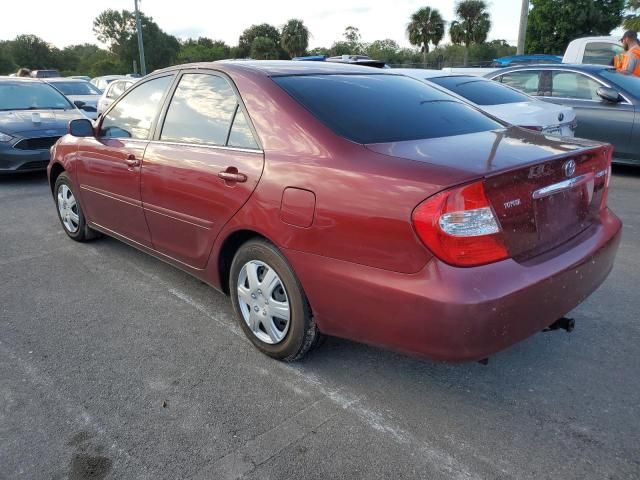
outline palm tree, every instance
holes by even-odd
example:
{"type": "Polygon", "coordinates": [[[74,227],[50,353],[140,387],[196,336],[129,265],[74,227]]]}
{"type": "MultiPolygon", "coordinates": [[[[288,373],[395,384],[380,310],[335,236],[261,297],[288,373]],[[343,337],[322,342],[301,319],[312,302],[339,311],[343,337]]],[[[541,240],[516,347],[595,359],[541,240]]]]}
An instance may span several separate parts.
{"type": "Polygon", "coordinates": [[[436,48],[444,36],[445,30],[445,22],[437,9],[433,9],[429,7],[423,7],[412,14],[406,30],[410,43],[421,48],[423,53],[423,62],[426,63],[427,54],[429,51],[429,44],[432,43],[436,48]]]}
{"type": "Polygon", "coordinates": [[[464,44],[465,48],[464,57],[464,65],[467,66],[468,62],[468,58],[469,48],[472,43],[483,43],[487,38],[491,25],[490,15],[487,11],[487,4],[482,0],[465,0],[458,3],[455,10],[457,20],[452,22],[450,28],[450,34],[452,42],[456,44],[464,44]]]}
{"type": "Polygon", "coordinates": [[[310,35],[309,31],[302,20],[295,19],[291,19],[282,27],[281,40],[281,44],[291,57],[302,56],[307,49],[310,35]]]}
{"type": "Polygon", "coordinates": [[[628,9],[629,13],[625,18],[623,26],[627,29],[636,30],[636,31],[640,30],[640,0],[628,0],[626,7],[628,9]]]}

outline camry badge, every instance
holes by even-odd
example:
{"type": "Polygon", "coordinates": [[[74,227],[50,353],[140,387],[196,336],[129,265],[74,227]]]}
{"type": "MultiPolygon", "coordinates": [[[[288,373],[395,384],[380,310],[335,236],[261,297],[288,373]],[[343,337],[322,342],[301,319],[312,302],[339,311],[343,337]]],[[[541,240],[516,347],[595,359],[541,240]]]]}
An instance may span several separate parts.
{"type": "Polygon", "coordinates": [[[571,177],[575,174],[576,168],[576,162],[573,160],[569,160],[563,164],[563,171],[566,177],[571,177]]]}
{"type": "Polygon", "coordinates": [[[565,120],[563,119],[565,118],[563,113],[560,113],[558,116],[558,120],[561,121],[565,120]]]}

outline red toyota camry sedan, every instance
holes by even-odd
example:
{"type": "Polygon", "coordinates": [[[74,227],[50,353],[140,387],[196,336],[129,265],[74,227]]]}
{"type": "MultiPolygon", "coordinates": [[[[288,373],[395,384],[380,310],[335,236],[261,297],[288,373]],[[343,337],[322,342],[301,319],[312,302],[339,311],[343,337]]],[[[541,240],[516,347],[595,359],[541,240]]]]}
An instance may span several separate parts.
{"type": "Polygon", "coordinates": [[[480,360],[550,326],[590,295],[609,275],[620,240],[621,221],[606,207],[612,147],[576,139],[549,137],[503,124],[440,90],[405,76],[364,67],[316,62],[230,61],[177,66],[156,72],[139,81],[95,122],[73,120],[66,135],[54,146],[48,172],[56,209],[64,230],[73,240],[86,241],[104,233],[149,253],[193,275],[229,295],[239,324],[255,346],[269,356],[288,361],[300,358],[324,335],[338,336],[445,361],[480,360]]]}

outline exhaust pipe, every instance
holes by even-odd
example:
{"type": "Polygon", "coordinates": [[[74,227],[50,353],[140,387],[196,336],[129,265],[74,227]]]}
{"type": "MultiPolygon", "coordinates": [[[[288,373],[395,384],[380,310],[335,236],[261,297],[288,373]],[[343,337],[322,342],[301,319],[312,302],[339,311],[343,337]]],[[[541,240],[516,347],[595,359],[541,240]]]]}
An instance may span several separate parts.
{"type": "Polygon", "coordinates": [[[570,332],[574,330],[575,326],[575,320],[571,318],[562,317],[543,330],[543,332],[547,332],[561,329],[570,332]]]}

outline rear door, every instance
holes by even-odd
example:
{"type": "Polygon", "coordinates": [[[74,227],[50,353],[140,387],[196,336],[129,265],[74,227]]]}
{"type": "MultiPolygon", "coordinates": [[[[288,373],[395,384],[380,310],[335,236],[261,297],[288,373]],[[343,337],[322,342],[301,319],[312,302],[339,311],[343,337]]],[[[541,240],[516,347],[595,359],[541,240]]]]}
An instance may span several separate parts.
{"type": "Polygon", "coordinates": [[[214,240],[221,228],[247,200],[257,185],[263,169],[263,154],[248,115],[237,91],[229,78],[218,72],[183,71],[152,140],[145,153],[142,170],[142,200],[154,247],[158,251],[194,268],[205,268],[214,240]]]}
{"type": "Polygon", "coordinates": [[[546,101],[573,107],[575,111],[578,124],[575,134],[578,137],[610,143],[614,145],[614,157],[628,157],[633,153],[632,131],[635,112],[634,106],[625,101],[616,104],[605,101],[597,95],[598,88],[605,85],[594,78],[580,72],[561,70],[549,70],[550,89],[540,98],[546,101]]]}
{"type": "Polygon", "coordinates": [[[173,80],[174,75],[167,75],[145,81],[132,90],[101,117],[97,137],[89,137],[81,139],[78,144],[77,175],[86,215],[89,221],[101,227],[142,245],[151,246],[149,231],[143,214],[140,193],[140,167],[152,128],[160,111],[163,100],[173,80]]]}

